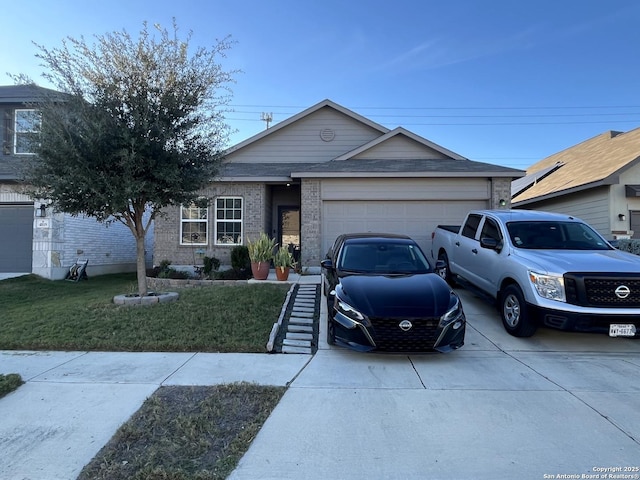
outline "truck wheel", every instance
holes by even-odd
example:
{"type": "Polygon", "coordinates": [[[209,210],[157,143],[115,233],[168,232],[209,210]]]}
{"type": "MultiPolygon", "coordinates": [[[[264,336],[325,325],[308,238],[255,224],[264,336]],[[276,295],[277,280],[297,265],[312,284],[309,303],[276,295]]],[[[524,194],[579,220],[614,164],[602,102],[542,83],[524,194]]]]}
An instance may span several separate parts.
{"type": "Polygon", "coordinates": [[[532,317],[526,304],[521,289],[516,285],[508,285],[501,294],[500,311],[503,325],[507,332],[512,335],[518,337],[529,337],[533,335],[537,329],[537,325],[535,321],[532,317]]]}
{"type": "Polygon", "coordinates": [[[438,260],[444,262],[445,267],[439,270],[439,274],[451,287],[456,286],[455,276],[451,273],[447,253],[443,252],[438,255],[438,260]]]}

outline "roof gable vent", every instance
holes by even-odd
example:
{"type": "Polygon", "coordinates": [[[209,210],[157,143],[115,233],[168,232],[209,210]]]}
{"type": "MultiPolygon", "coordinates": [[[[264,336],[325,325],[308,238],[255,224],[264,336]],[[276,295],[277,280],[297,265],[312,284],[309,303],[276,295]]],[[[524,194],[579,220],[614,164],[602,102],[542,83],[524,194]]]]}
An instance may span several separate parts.
{"type": "Polygon", "coordinates": [[[327,128],[320,130],[320,137],[323,141],[328,142],[329,142],[333,141],[335,137],[335,133],[332,129],[328,128],[327,128]]]}

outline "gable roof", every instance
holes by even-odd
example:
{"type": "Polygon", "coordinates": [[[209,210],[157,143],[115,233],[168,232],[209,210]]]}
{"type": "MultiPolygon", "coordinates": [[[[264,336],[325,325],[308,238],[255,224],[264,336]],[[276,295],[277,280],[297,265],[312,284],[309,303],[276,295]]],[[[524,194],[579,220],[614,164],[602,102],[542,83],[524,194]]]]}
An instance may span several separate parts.
{"type": "Polygon", "coordinates": [[[431,149],[448,157],[458,160],[465,160],[467,159],[449,150],[411,132],[402,127],[398,127],[393,130],[389,131],[383,135],[360,147],[352,151],[338,157],[334,160],[340,161],[350,159],[375,147],[384,142],[389,141],[392,137],[404,136],[431,149]]]}
{"type": "Polygon", "coordinates": [[[343,107],[328,99],[326,99],[281,122],[229,148],[224,154],[227,155],[259,141],[265,137],[269,136],[304,118],[309,116],[314,113],[323,108],[328,107],[332,108],[337,111],[382,133],[387,133],[389,129],[371,120],[343,107]]]}
{"type": "MultiPolygon", "coordinates": [[[[228,181],[281,181],[287,178],[377,177],[493,177],[518,178],[525,175],[525,171],[486,163],[472,161],[401,127],[390,130],[329,100],[323,101],[232,147],[225,152],[226,158],[221,167],[219,178],[228,181]],[[268,144],[269,140],[279,138],[285,129],[297,122],[304,123],[311,116],[326,108],[332,109],[365,126],[370,133],[361,137],[362,142],[351,145],[349,150],[336,151],[322,160],[309,160],[310,155],[285,155],[288,144],[274,140],[268,152],[263,148],[257,149],[258,145],[268,144]],[[291,158],[292,162],[288,163],[285,157],[291,158]],[[255,157],[253,152],[260,152],[255,157]],[[257,162],[251,158],[259,158],[257,162]]],[[[300,142],[295,142],[295,148],[300,149],[300,142]]],[[[316,154],[320,150],[316,144],[316,154]]]]}
{"type": "Polygon", "coordinates": [[[332,161],[319,164],[303,164],[299,170],[293,170],[291,174],[292,178],[407,178],[437,178],[450,177],[467,178],[494,177],[515,178],[525,175],[523,171],[481,162],[477,162],[469,160],[445,159],[396,159],[392,160],[382,159],[350,160],[332,161]]]}
{"type": "Polygon", "coordinates": [[[567,149],[550,156],[531,166],[527,171],[527,176],[542,172],[560,163],[562,167],[553,170],[533,184],[530,188],[523,190],[512,199],[512,205],[529,203],[536,201],[557,197],[567,193],[616,183],[618,175],[640,161],[640,127],[625,133],[613,131],[608,131],[567,149]]]}

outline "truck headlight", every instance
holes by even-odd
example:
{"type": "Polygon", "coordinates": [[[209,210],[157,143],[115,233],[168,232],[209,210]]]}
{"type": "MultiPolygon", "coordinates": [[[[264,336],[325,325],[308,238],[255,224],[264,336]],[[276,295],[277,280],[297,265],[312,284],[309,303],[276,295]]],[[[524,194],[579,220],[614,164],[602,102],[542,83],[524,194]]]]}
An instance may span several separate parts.
{"type": "Polygon", "coordinates": [[[542,274],[533,271],[529,271],[529,277],[537,292],[542,297],[548,299],[564,302],[566,302],[566,297],[565,293],[564,280],[562,276],[558,276],[542,274]]]}

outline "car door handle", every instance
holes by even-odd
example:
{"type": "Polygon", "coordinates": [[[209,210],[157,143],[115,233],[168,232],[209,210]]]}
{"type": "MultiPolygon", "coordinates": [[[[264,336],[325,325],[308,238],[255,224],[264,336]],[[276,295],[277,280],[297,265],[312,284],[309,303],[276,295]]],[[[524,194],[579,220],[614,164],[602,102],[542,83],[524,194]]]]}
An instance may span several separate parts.
{"type": "Polygon", "coordinates": [[[478,252],[479,251],[475,248],[473,248],[472,251],[472,253],[477,254],[478,252]]]}
{"type": "Polygon", "coordinates": [[[460,242],[458,241],[456,241],[455,244],[456,246],[460,246],[460,242]]]}

